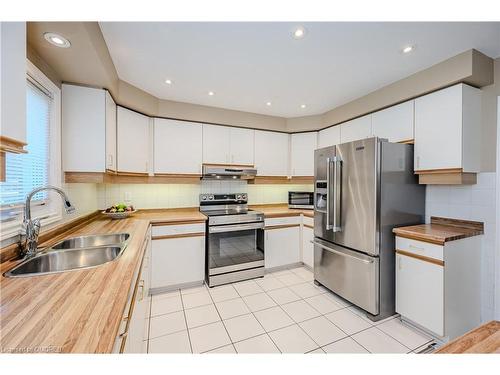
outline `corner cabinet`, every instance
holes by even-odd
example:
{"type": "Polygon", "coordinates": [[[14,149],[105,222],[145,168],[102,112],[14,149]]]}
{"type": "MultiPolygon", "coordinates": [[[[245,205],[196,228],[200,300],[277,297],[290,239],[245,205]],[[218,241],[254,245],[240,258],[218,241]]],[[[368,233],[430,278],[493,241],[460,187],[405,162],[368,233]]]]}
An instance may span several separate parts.
{"type": "Polygon", "coordinates": [[[203,124],[203,163],[212,164],[229,164],[254,165],[254,130],[241,128],[203,124]]]}
{"type": "Polygon", "coordinates": [[[255,166],[257,170],[258,176],[288,176],[289,134],[283,133],[255,130],[255,166]]]}
{"type": "Polygon", "coordinates": [[[73,85],[63,84],[62,89],[62,137],[63,169],[67,172],[104,172],[108,170],[116,171],[116,106],[110,94],[105,90],[73,85]]]}
{"type": "Polygon", "coordinates": [[[382,138],[388,139],[389,142],[410,142],[414,140],[414,101],[411,100],[374,113],[372,115],[372,129],[373,135],[382,138]]]}
{"type": "Polygon", "coordinates": [[[291,134],[290,154],[291,166],[291,176],[314,176],[314,151],[317,147],[317,132],[309,132],[305,133],[291,134]]]}
{"type": "Polygon", "coordinates": [[[455,184],[476,183],[476,173],[480,171],[481,119],[481,91],[465,84],[459,84],[415,99],[415,173],[419,174],[420,183],[455,184]]]}
{"type": "Polygon", "coordinates": [[[203,143],[202,142],[202,124],[188,122],[155,118],[154,123],[154,173],[159,175],[166,174],[181,174],[200,175],[201,173],[203,143]]]}
{"type": "Polygon", "coordinates": [[[318,132],[318,148],[321,148],[336,145],[341,143],[340,126],[333,126],[326,129],[324,129],[318,132]]]}
{"type": "Polygon", "coordinates": [[[117,172],[125,174],[148,174],[150,166],[150,118],[144,115],[122,107],[118,107],[117,116],[117,172]]]}

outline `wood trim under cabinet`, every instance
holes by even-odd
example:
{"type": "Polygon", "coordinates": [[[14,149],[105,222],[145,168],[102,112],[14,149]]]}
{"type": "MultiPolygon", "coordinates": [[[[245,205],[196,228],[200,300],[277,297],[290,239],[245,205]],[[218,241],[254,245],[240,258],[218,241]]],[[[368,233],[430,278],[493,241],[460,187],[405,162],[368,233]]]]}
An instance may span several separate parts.
{"type": "Polygon", "coordinates": [[[477,183],[477,173],[464,173],[462,172],[458,173],[454,172],[448,173],[441,173],[433,172],[428,174],[422,173],[418,174],[419,180],[419,184],[450,185],[472,185],[477,183]]]}
{"type": "Polygon", "coordinates": [[[154,226],[163,226],[176,225],[195,224],[203,224],[207,221],[205,220],[185,220],[181,221],[177,221],[159,222],[152,222],[151,225],[154,226]]]}
{"type": "Polygon", "coordinates": [[[185,233],[166,235],[152,236],[152,240],[156,240],[171,239],[180,238],[199,237],[205,237],[205,232],[194,232],[192,233],[185,233]]]}
{"type": "Polygon", "coordinates": [[[314,229],[314,226],[312,225],[307,224],[303,224],[303,226],[307,228],[314,229]]]}
{"type": "Polygon", "coordinates": [[[296,176],[292,177],[284,176],[257,176],[253,179],[248,181],[249,184],[314,184],[314,176],[296,176]]]}
{"type": "Polygon", "coordinates": [[[20,154],[23,153],[27,153],[27,150],[23,149],[25,148],[23,147],[27,145],[27,143],[19,141],[15,139],[1,135],[0,136],[0,151],[3,152],[7,152],[20,154]]]}
{"type": "Polygon", "coordinates": [[[414,144],[414,139],[410,139],[406,140],[399,141],[396,143],[407,144],[414,144]]]}
{"type": "Polygon", "coordinates": [[[461,168],[448,168],[446,169],[435,169],[419,170],[415,170],[414,173],[417,174],[442,174],[459,173],[463,173],[463,169],[461,168]]]}
{"type": "Polygon", "coordinates": [[[405,251],[397,249],[396,248],[396,253],[405,256],[417,259],[426,262],[434,264],[439,266],[443,266],[444,268],[444,261],[424,256],[415,254],[405,251]]]}
{"type": "Polygon", "coordinates": [[[133,184],[136,183],[141,184],[156,183],[165,184],[163,183],[182,184],[199,184],[201,175],[193,174],[194,175],[168,174],[162,174],[151,176],[144,174],[132,174],[101,172],[74,172],[68,171],[64,173],[65,177],[65,182],[70,183],[129,183],[133,184]]]}
{"type": "Polygon", "coordinates": [[[206,166],[214,166],[218,167],[220,166],[237,167],[245,167],[254,168],[254,165],[252,164],[241,164],[223,163],[204,163],[201,165],[206,166]]]}
{"type": "Polygon", "coordinates": [[[6,180],[6,156],[5,152],[0,152],[0,182],[5,182],[6,180]]]}
{"type": "Polygon", "coordinates": [[[270,230],[281,229],[295,227],[300,227],[300,224],[285,224],[281,225],[274,225],[266,226],[265,225],[264,230],[270,230]]]}

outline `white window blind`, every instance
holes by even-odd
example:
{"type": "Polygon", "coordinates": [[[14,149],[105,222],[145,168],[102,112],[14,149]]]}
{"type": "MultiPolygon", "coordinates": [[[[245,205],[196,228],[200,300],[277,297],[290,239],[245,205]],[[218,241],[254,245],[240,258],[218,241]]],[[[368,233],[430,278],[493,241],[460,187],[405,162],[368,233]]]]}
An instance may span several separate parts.
{"type": "MultiPolygon", "coordinates": [[[[35,82],[28,78],[26,91],[27,107],[27,144],[26,148],[28,152],[25,154],[6,154],[6,181],[1,183],[0,198],[0,205],[2,209],[23,204],[27,194],[33,189],[40,186],[45,185],[49,182],[49,175],[50,155],[49,148],[50,126],[52,99],[50,95],[35,82]]],[[[36,195],[32,200],[40,202],[47,198],[46,191],[36,195]]]]}

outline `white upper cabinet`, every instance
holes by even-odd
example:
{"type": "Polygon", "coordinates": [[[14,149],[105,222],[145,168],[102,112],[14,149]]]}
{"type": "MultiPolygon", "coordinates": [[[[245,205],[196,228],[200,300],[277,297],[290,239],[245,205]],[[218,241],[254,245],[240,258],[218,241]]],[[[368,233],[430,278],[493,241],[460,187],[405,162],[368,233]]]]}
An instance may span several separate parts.
{"type": "Polygon", "coordinates": [[[415,171],[421,171],[451,169],[456,170],[460,169],[464,172],[478,172],[480,168],[480,158],[481,90],[463,84],[459,84],[454,86],[426,95],[415,100],[415,171]]]}
{"type": "Polygon", "coordinates": [[[116,105],[110,94],[106,91],[105,97],[106,113],[105,125],[106,133],[106,169],[112,171],[116,171],[116,151],[117,145],[116,122],[117,110],[116,105]]]}
{"type": "Polygon", "coordinates": [[[341,143],[344,143],[363,139],[368,138],[372,136],[372,128],[371,115],[367,115],[341,124],[340,127],[341,143]]]}
{"type": "Polygon", "coordinates": [[[321,148],[339,144],[341,143],[340,128],[340,126],[333,126],[326,129],[319,131],[318,136],[318,148],[321,148]]]}
{"type": "Polygon", "coordinates": [[[288,176],[289,135],[284,133],[255,130],[255,166],[259,176],[288,176]]]}
{"type": "Polygon", "coordinates": [[[387,139],[391,142],[400,142],[414,140],[414,101],[411,100],[374,113],[372,115],[372,125],[373,135],[378,137],[387,139]]]}
{"type": "MultiPolygon", "coordinates": [[[[11,144],[20,152],[24,151],[21,149],[26,142],[26,86],[27,82],[26,77],[26,22],[0,22],[0,29],[0,108],[1,136],[22,143],[18,145],[11,144]]],[[[13,150],[6,150],[11,151],[18,152],[13,150]]]]}
{"type": "MultiPolygon", "coordinates": [[[[106,172],[106,148],[107,122],[108,118],[107,111],[109,100],[106,100],[106,92],[100,89],[64,84],[62,88],[62,137],[63,167],[66,172],[106,172]]],[[[111,114],[108,121],[113,121],[111,114]]],[[[115,124],[110,124],[110,128],[115,124]]],[[[112,112],[112,106],[109,107],[112,112]]]]}
{"type": "Polygon", "coordinates": [[[254,130],[214,125],[203,124],[203,162],[215,164],[243,164],[254,165],[254,130]]]}
{"type": "Polygon", "coordinates": [[[149,173],[150,142],[150,119],[146,116],[122,107],[118,107],[117,116],[117,168],[118,172],[131,173],[149,173]]]}
{"type": "Polygon", "coordinates": [[[154,121],[154,174],[201,174],[202,156],[202,124],[188,122],[155,118],[154,121]]]}
{"type": "Polygon", "coordinates": [[[314,151],[317,147],[317,132],[308,132],[306,133],[291,134],[291,174],[293,176],[314,176],[314,151]]]}

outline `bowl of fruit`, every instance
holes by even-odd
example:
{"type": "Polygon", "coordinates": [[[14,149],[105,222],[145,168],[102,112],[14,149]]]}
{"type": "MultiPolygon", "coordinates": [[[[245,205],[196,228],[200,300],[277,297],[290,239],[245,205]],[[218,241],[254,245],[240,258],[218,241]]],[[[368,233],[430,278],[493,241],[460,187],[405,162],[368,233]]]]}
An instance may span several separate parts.
{"type": "Polygon", "coordinates": [[[138,211],[131,205],[127,205],[122,203],[111,206],[104,211],[102,213],[109,217],[113,219],[123,219],[128,217],[138,211]]]}

